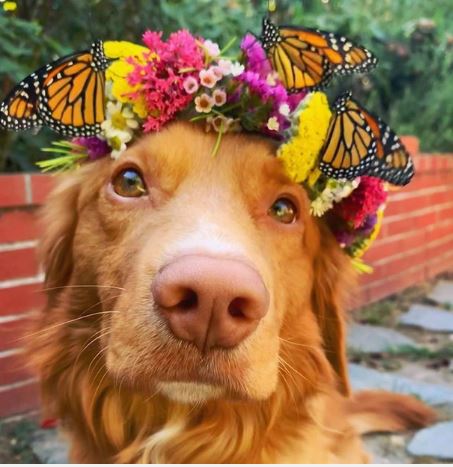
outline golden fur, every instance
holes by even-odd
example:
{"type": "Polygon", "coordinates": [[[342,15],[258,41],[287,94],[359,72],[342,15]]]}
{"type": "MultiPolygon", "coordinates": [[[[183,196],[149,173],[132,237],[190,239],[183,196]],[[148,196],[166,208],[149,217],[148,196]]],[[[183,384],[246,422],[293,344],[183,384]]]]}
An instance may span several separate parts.
{"type": "Polygon", "coordinates": [[[253,136],[225,135],[216,158],[210,154],[216,138],[189,124],[174,123],[159,133],[145,137],[117,161],[99,160],[65,177],[54,191],[44,211],[45,234],[42,243],[48,303],[39,317],[30,356],[39,373],[46,413],[59,418],[71,441],[71,460],[78,462],[229,462],[367,462],[358,433],[373,430],[399,429],[426,424],[433,419],[432,411],[412,398],[368,391],[350,399],[345,353],[343,295],[351,292],[351,265],[326,227],[309,215],[307,196],[302,188],[289,180],[275,156],[273,143],[253,136]],[[270,310],[252,335],[236,348],[201,355],[192,344],[174,339],[154,309],[149,288],[159,266],[185,249],[227,249],[229,255],[242,255],[258,269],[271,295],[270,310]],[[109,181],[121,168],[133,166],[141,170],[149,189],[148,198],[120,199],[112,191],[109,181]],[[280,224],[266,214],[269,207],[280,195],[291,196],[301,210],[296,224],[280,224]]]}

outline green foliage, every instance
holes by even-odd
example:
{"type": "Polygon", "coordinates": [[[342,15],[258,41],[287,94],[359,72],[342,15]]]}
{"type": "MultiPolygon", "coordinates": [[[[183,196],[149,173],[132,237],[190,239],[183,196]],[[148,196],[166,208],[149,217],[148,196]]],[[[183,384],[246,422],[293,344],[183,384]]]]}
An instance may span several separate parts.
{"type": "MultiPolygon", "coordinates": [[[[421,139],[423,149],[431,151],[453,151],[453,80],[449,79],[453,69],[453,11],[450,0],[305,0],[277,0],[276,19],[282,24],[306,25],[339,32],[369,47],[380,58],[380,65],[372,74],[335,81],[329,95],[333,96],[343,89],[352,88],[354,95],[370,109],[384,118],[401,134],[414,134],[421,139]]],[[[182,27],[225,45],[233,37],[241,38],[247,30],[258,34],[261,27],[261,18],[266,10],[267,0],[137,0],[133,1],[115,0],[51,0],[18,0],[16,12],[4,12],[0,2],[0,97],[4,96],[15,83],[43,64],[70,51],[87,47],[95,38],[139,41],[142,32],[147,29],[163,30],[165,34],[182,27]]],[[[45,158],[40,152],[40,147],[49,145],[56,135],[43,129],[37,136],[29,133],[14,134],[0,131],[0,170],[32,170],[37,160],[45,158]]]]}

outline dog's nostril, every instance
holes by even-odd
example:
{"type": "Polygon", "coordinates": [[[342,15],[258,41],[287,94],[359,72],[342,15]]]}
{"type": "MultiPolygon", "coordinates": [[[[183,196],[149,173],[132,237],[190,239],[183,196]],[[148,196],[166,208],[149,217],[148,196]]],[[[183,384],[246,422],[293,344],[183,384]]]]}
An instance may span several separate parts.
{"type": "Polygon", "coordinates": [[[242,298],[234,298],[228,307],[228,311],[229,315],[235,318],[246,318],[246,316],[244,312],[243,311],[246,304],[246,300],[242,298]]]}
{"type": "Polygon", "coordinates": [[[198,297],[195,291],[191,290],[192,289],[189,289],[185,290],[182,298],[180,301],[177,305],[180,309],[184,310],[188,310],[196,308],[198,304],[198,297]]]}

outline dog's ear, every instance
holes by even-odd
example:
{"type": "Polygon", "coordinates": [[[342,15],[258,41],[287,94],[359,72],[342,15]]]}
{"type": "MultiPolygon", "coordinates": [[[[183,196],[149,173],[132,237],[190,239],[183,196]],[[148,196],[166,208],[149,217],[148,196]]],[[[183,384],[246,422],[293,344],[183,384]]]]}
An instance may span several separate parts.
{"type": "Polygon", "coordinates": [[[319,222],[319,248],[314,260],[314,285],[312,293],[312,304],[321,332],[327,357],[337,376],[340,391],[346,395],[350,393],[347,365],[346,344],[346,318],[344,309],[346,297],[351,294],[354,286],[354,276],[350,260],[341,249],[327,226],[319,222]]]}
{"type": "Polygon", "coordinates": [[[50,299],[58,295],[62,287],[69,283],[73,265],[73,239],[77,221],[77,208],[80,185],[77,177],[70,177],[62,181],[53,191],[41,212],[41,221],[43,233],[40,248],[40,255],[45,273],[45,288],[50,299]]]}

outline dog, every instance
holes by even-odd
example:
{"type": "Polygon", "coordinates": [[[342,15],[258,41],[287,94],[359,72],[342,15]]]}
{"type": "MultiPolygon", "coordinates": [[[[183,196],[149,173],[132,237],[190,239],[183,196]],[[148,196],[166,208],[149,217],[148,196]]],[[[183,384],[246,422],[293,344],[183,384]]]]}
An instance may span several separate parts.
{"type": "Polygon", "coordinates": [[[350,262],[323,221],[309,214],[309,200],[303,188],[290,180],[276,154],[276,143],[254,135],[224,134],[217,155],[212,154],[217,137],[194,124],[175,121],[160,132],[142,137],[117,160],[105,159],[90,163],[63,178],[44,207],[42,251],[47,304],[37,318],[29,357],[40,379],[45,414],[58,418],[71,443],[71,460],[78,463],[114,462],[125,463],[361,463],[370,461],[359,436],[368,431],[395,431],[424,426],[435,420],[433,411],[412,397],[377,391],[351,394],[346,365],[344,303],[354,290],[350,262]]]}

